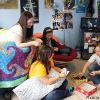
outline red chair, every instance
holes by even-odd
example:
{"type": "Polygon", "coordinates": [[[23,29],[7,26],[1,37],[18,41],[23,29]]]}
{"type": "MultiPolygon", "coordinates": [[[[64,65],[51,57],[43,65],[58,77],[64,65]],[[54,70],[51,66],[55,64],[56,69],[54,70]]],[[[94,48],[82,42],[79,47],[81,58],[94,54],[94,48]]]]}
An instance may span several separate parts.
{"type": "MultiPolygon", "coordinates": [[[[58,54],[54,54],[54,60],[58,61],[59,63],[59,61],[62,62],[60,61],[65,62],[71,61],[76,58],[77,54],[76,49],[71,48],[71,50],[70,54],[64,55],[58,54]]],[[[61,44],[57,37],[53,36],[53,40],[54,38],[55,40],[58,44],[57,44],[59,48],[64,48],[66,46],[62,44],[61,44]]],[[[41,38],[42,37],[42,33],[38,32],[36,33],[34,33],[33,36],[35,38],[41,38]]]]}

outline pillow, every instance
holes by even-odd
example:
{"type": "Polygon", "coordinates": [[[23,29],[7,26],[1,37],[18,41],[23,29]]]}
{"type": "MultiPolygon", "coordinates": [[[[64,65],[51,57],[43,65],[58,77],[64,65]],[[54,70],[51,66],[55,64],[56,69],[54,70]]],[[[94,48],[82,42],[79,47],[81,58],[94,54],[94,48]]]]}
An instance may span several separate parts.
{"type": "Polygon", "coordinates": [[[33,32],[33,37],[36,38],[42,38],[42,33],[38,32],[34,33],[33,32]]]}
{"type": "MultiPolygon", "coordinates": [[[[60,87],[65,79],[66,78],[63,78],[58,81],[54,84],[50,85],[46,85],[42,83],[40,79],[37,77],[33,77],[29,79],[28,79],[20,85],[14,89],[13,88],[13,92],[20,98],[18,99],[25,100],[40,100],[50,92],[56,88],[60,87]]],[[[49,76],[52,77],[56,76],[57,74],[58,76],[58,72],[54,71],[56,70],[51,69],[50,74],[49,76]]]]}

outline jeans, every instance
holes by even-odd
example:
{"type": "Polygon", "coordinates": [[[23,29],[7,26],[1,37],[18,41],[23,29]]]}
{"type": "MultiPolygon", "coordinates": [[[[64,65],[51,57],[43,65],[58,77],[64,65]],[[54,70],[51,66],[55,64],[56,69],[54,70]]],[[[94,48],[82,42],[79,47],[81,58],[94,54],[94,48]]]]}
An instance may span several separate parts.
{"type": "Polygon", "coordinates": [[[58,54],[69,54],[71,52],[71,48],[67,47],[66,47],[62,49],[60,49],[58,50],[58,54]]]}
{"type": "Polygon", "coordinates": [[[67,89],[66,88],[66,87],[68,83],[68,82],[69,81],[65,80],[62,85],[58,88],[52,91],[41,100],[62,100],[62,99],[71,95],[70,91],[67,89]]]}
{"type": "MultiPolygon", "coordinates": [[[[100,70],[100,65],[96,64],[91,64],[88,69],[89,73],[93,72],[91,71],[96,71],[100,70]]],[[[94,75],[96,76],[92,76],[91,79],[92,80],[94,84],[100,84],[100,75],[94,75]]]]}

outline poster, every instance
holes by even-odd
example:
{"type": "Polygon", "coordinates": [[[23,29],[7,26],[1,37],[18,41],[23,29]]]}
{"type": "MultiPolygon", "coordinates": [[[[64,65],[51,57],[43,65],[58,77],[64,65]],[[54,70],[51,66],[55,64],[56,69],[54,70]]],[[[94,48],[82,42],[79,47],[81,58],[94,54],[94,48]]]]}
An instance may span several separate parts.
{"type": "Polygon", "coordinates": [[[37,0],[20,0],[21,12],[25,11],[29,11],[33,14],[35,18],[34,23],[38,23],[39,21],[39,1],[37,0]]]}
{"type": "Polygon", "coordinates": [[[44,0],[45,9],[46,8],[50,9],[53,8],[54,0],[44,0]]]}
{"type": "Polygon", "coordinates": [[[18,0],[0,0],[0,9],[18,9],[18,0]]]}
{"type": "Polygon", "coordinates": [[[76,0],[76,7],[77,5],[76,9],[76,13],[85,13],[86,7],[86,0],[76,0]]]}
{"type": "Polygon", "coordinates": [[[54,15],[52,15],[52,22],[53,30],[65,29],[72,28],[73,28],[73,24],[72,20],[73,16],[71,12],[65,12],[67,13],[63,12],[59,12],[54,15]]]}
{"type": "Polygon", "coordinates": [[[75,0],[65,0],[64,3],[64,10],[72,10],[74,8],[75,4],[75,0]]]}

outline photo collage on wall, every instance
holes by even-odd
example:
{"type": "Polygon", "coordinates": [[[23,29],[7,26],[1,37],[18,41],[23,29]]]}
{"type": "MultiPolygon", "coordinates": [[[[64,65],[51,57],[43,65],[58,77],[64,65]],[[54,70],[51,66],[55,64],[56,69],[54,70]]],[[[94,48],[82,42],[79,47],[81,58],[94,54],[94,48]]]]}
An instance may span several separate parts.
{"type": "Polygon", "coordinates": [[[100,33],[90,32],[85,32],[84,35],[84,49],[88,49],[89,51],[87,52],[92,53],[94,52],[95,45],[96,46],[100,41],[100,33]]]}
{"type": "Polygon", "coordinates": [[[72,13],[68,13],[70,12],[66,13],[60,12],[54,15],[52,15],[52,22],[53,28],[54,30],[63,29],[73,28],[73,24],[72,20],[73,16],[72,13]]]}
{"type": "Polygon", "coordinates": [[[73,20],[72,22],[73,17],[72,12],[73,8],[75,5],[75,0],[65,0],[64,3],[64,9],[63,7],[64,11],[62,11],[56,10],[54,15],[52,15],[52,26],[54,30],[63,29],[73,28],[73,20]]]}
{"type": "Polygon", "coordinates": [[[22,13],[24,11],[28,11],[32,13],[34,15],[35,19],[34,23],[38,23],[39,21],[39,1],[37,0],[20,0],[21,12],[22,13]]]}

